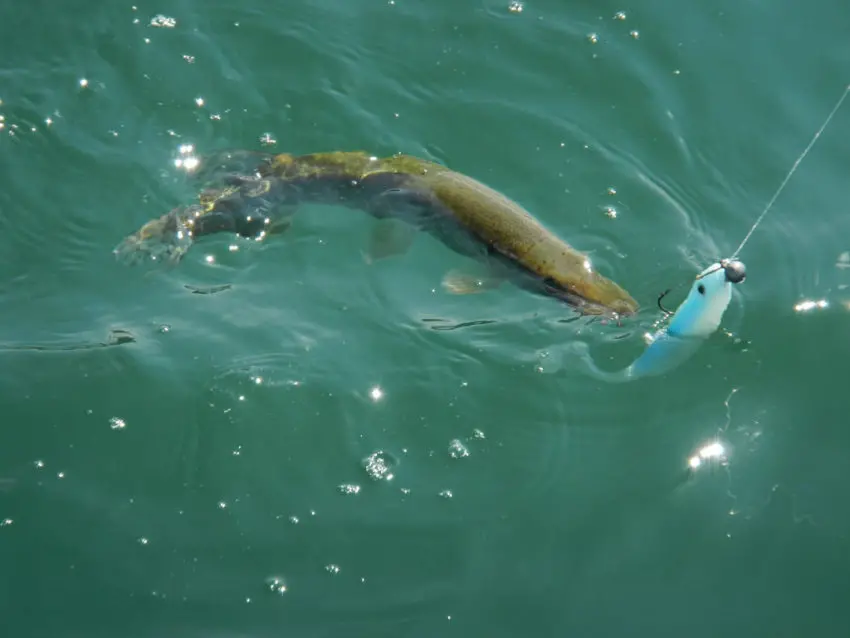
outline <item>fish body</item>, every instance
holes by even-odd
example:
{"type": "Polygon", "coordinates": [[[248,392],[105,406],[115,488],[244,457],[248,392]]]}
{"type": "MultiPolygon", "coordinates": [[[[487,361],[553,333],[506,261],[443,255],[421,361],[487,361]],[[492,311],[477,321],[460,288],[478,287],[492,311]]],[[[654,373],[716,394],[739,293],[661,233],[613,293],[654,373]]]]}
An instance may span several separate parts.
{"type": "MultiPolygon", "coordinates": [[[[343,151],[302,155],[247,154],[248,161],[234,167],[231,156],[214,157],[205,171],[210,187],[201,192],[198,204],[177,208],[126,238],[115,250],[120,256],[159,255],[178,260],[197,237],[218,232],[232,232],[249,237],[287,227],[294,208],[300,203],[323,203],[360,209],[380,220],[400,220],[412,228],[430,233],[454,251],[486,263],[493,281],[509,280],[526,289],[560,299],[582,313],[620,317],[635,314],[639,305],[623,288],[594,269],[588,257],[551,232],[518,203],[477,180],[439,164],[408,155],[379,158],[362,152],[343,151]]],[[[472,292],[458,284],[455,292],[472,292]]]]}

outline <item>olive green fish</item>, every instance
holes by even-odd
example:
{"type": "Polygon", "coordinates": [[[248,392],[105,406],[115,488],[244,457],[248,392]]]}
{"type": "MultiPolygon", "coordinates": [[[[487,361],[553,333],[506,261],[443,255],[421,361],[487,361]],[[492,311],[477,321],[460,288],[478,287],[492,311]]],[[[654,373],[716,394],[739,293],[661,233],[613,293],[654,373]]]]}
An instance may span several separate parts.
{"type": "Polygon", "coordinates": [[[457,253],[474,258],[486,266],[486,275],[477,277],[452,271],[443,280],[445,289],[458,294],[484,291],[507,280],[525,289],[562,300],[581,313],[619,317],[634,314],[639,305],[624,289],[595,270],[587,257],[551,232],[515,201],[476,180],[437,163],[402,154],[381,158],[361,152],[332,152],[301,155],[258,153],[234,150],[201,160],[196,176],[207,185],[196,204],[178,207],[148,223],[117,245],[115,254],[131,263],[145,257],[178,262],[197,238],[214,233],[227,232],[254,238],[282,232],[289,226],[297,205],[306,201],[361,209],[379,220],[367,255],[374,260],[405,252],[417,230],[428,232],[457,253]]]}

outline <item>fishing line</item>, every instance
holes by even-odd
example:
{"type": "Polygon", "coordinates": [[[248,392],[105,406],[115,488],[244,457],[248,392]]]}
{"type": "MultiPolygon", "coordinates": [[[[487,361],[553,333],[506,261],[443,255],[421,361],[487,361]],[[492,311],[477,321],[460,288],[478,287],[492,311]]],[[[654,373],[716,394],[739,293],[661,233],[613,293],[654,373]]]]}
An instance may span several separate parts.
{"type": "MultiPolygon", "coordinates": [[[[842,105],[850,90],[850,85],[847,85],[844,91],[831,111],[821,126],[817,131],[807,146],[794,163],[786,176],[768,203],[731,257],[719,261],[717,268],[709,272],[703,273],[703,277],[735,260],[753,233],[763,220],[803,160],[807,155],[842,105]]],[[[657,302],[659,308],[667,317],[675,313],[664,307],[662,303],[663,298],[679,285],[669,288],[659,295],[657,302]]]]}
{"type": "Polygon", "coordinates": [[[850,85],[848,85],[821,127],[815,134],[805,149],[797,159],[781,184],[767,205],[748,232],[741,243],[733,254],[729,259],[731,260],[736,258],[755,230],[764,218],[797,169],[801,162],[807,155],[842,104],[850,91],[850,85]]]}

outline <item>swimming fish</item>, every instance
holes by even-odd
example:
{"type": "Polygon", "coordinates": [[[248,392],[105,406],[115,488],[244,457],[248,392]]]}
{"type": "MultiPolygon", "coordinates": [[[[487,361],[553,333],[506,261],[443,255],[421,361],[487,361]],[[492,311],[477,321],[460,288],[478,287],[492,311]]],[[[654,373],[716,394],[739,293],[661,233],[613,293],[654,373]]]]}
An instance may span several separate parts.
{"type": "Polygon", "coordinates": [[[732,285],[740,283],[746,278],[746,268],[741,261],[729,259],[714,263],[697,275],[686,298],[672,316],[666,327],[656,332],[647,348],[632,364],[618,371],[606,371],[599,369],[593,361],[584,342],[571,344],[592,375],[601,380],[613,382],[623,382],[666,373],[677,367],[696,352],[702,343],[716,331],[731,300],[732,285]]]}
{"type": "Polygon", "coordinates": [[[311,202],[361,209],[379,220],[368,254],[375,260],[402,253],[411,245],[416,229],[428,232],[456,252],[476,259],[487,268],[483,277],[451,271],[442,279],[445,289],[462,295],[494,288],[506,280],[535,293],[557,298],[583,314],[619,318],[635,314],[639,304],[623,288],[594,269],[588,257],[552,233],[519,204],[481,182],[436,163],[404,154],[380,158],[361,152],[344,151],[298,155],[233,151],[200,161],[207,183],[196,204],[176,207],[167,214],[149,222],[123,240],[113,251],[121,259],[132,263],[147,256],[177,263],[197,238],[226,231],[250,238],[285,232],[298,205],[311,202]]]}

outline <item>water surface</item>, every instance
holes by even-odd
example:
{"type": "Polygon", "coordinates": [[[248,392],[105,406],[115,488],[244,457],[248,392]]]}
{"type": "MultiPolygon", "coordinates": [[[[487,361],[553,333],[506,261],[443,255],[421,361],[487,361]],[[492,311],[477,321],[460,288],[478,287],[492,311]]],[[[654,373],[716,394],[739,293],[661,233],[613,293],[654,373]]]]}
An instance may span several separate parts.
{"type": "Polygon", "coordinates": [[[734,250],[847,84],[849,10],[837,2],[712,4],[508,2],[210,2],[166,0],[148,5],[111,2],[30,3],[2,9],[0,127],[0,608],[8,636],[568,636],[836,636],[845,630],[850,589],[847,401],[850,237],[845,190],[850,111],[840,111],[741,255],[749,269],[719,332],[685,366],[665,377],[615,387],[588,378],[569,356],[569,343],[585,340],[601,366],[627,365],[643,348],[642,336],[659,317],[656,295],[734,250]],[[307,206],[287,236],[258,244],[220,235],[197,244],[178,268],[127,268],[110,251],[128,232],[196,195],[175,160],[225,148],[301,153],[339,149],[415,153],[471,175],[516,199],[639,299],[643,311],[621,326],[574,320],[566,307],[508,286],[482,295],[450,296],[439,285],[446,271],[469,263],[425,235],[405,255],[370,265],[362,257],[374,223],[354,210],[307,206]],[[726,458],[688,473],[688,459],[712,441],[722,443],[726,458]]]}

